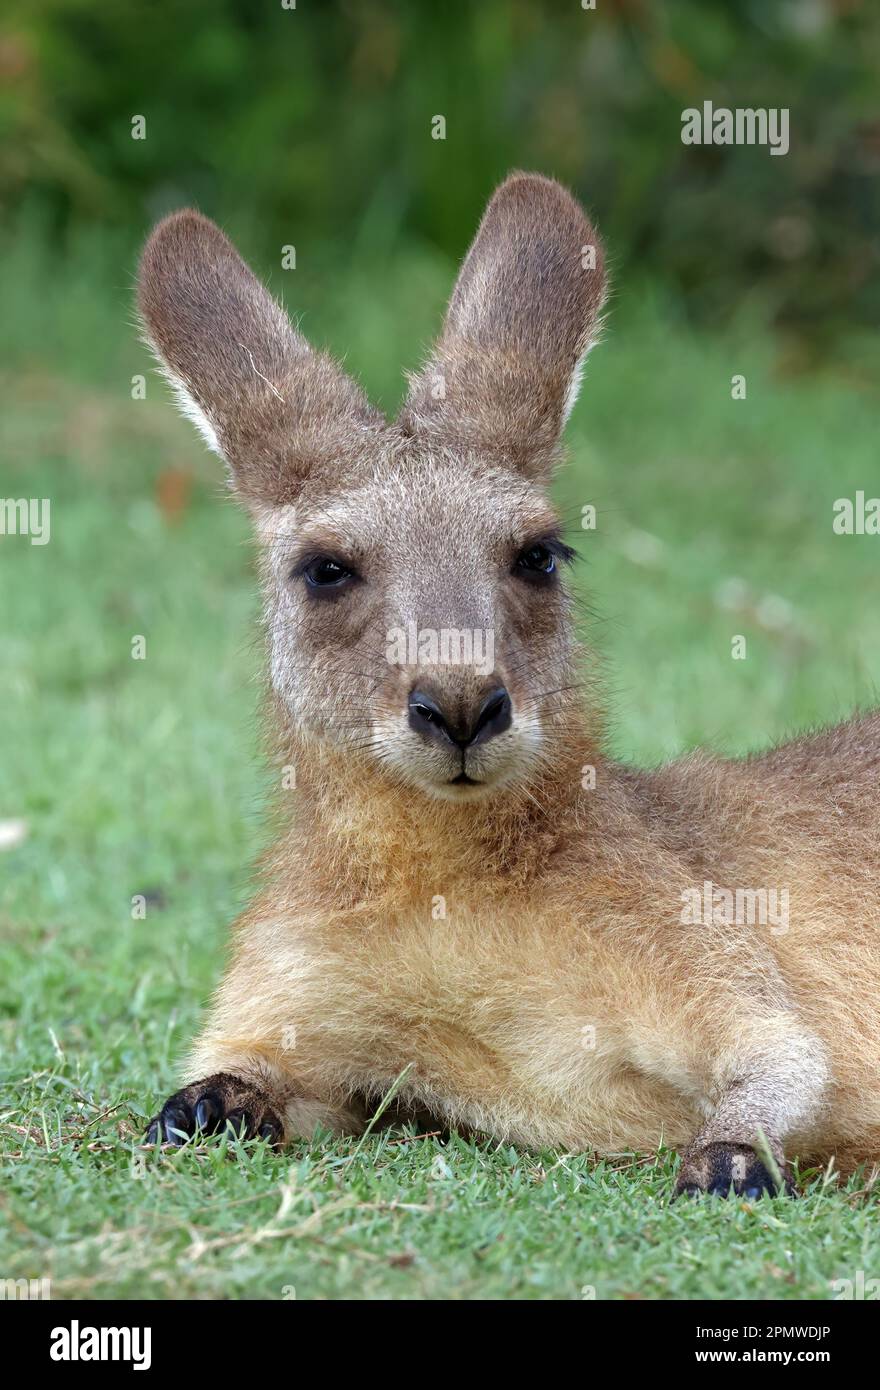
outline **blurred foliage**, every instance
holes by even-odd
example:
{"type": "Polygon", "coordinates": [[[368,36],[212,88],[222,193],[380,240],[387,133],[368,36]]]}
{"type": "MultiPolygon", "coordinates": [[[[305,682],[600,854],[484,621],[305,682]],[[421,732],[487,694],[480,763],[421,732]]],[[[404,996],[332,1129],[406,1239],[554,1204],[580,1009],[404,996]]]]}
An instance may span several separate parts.
{"type": "Polygon", "coordinates": [[[231,227],[250,253],[278,265],[281,245],[295,244],[299,259],[389,256],[402,237],[435,244],[445,255],[461,255],[491,187],[512,166],[537,168],[569,182],[592,209],[612,250],[615,268],[659,271],[699,321],[722,321],[752,295],[769,304],[775,322],[822,344],[839,328],[877,323],[880,14],[876,0],[602,0],[591,11],[577,1],[485,0],[480,5],[382,0],[300,0],[289,10],[280,0],[114,0],[8,0],[0,27],[0,211],[8,222],[36,205],[55,245],[84,226],[121,226],[138,237],[157,214],[190,201],[231,227]],[[783,158],[762,147],[683,146],[680,113],[706,100],[722,107],[790,107],[792,148],[783,158]],[[446,118],[446,140],[432,139],[432,117],[446,118]],[[146,139],[132,139],[132,117],[145,117],[146,139]]]}

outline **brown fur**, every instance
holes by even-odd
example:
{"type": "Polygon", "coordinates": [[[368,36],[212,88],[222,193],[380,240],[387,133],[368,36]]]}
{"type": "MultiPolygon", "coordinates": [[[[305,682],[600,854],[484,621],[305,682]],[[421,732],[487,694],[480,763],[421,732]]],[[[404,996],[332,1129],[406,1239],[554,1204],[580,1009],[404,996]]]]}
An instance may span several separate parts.
{"type": "MultiPolygon", "coordinates": [[[[256,900],[236,926],[233,956],[187,1068],[189,1077],[230,1075],[256,1091],[290,1137],[322,1125],[359,1130],[369,1107],[399,1080],[399,1100],[453,1125],[529,1146],[557,1145],[600,1151],[686,1146],[680,1189],[759,1191],[775,1185],[752,1146],[784,1168],[784,1152],[845,1167],[880,1156],[880,930],[875,802],[880,744],[878,713],[738,763],[697,753],[653,772],[638,772],[605,757],[593,692],[583,710],[568,599],[561,584],[524,582],[517,557],[558,525],[546,493],[578,364],[596,332],[605,287],[597,236],[567,192],[539,176],[513,175],[494,196],[461,272],[441,338],[397,422],[383,423],[337,366],[311,352],[215,226],[187,211],[157,227],[144,252],[139,299],[146,332],[203,431],[229,462],[234,486],[251,510],[261,550],[278,763],[296,769],[296,791],[280,793],[278,834],[256,900]],[[384,654],[391,627],[491,629],[496,670],[513,701],[512,727],[463,754],[419,736],[406,722],[408,692],[421,681],[466,722],[485,694],[486,679],[467,666],[391,665],[384,654]],[[787,931],[760,924],[683,925],[682,895],[708,881],[719,887],[790,890],[787,931]],[[360,576],[336,597],[308,594],[301,566],[313,555],[332,555],[360,576]],[[586,246],[597,246],[596,269],[585,268],[586,246]]],[[[190,1118],[204,1081],[180,1093],[190,1118]]]]}

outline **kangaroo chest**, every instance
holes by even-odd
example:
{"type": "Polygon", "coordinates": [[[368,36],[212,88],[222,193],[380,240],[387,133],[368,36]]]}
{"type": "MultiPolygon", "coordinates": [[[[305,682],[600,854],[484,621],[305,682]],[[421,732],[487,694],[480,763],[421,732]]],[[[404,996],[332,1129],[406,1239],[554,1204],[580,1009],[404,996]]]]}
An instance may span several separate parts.
{"type": "Polygon", "coordinates": [[[473,912],[454,914],[405,920],[360,942],[348,965],[358,982],[363,1084],[374,1092],[395,1084],[401,1098],[436,1112],[449,1122],[532,1145],[547,1143],[602,1149],[622,1145],[653,1146],[673,1116],[663,1085],[644,1077],[631,1065],[613,964],[585,929],[532,915],[527,920],[473,912]]]}

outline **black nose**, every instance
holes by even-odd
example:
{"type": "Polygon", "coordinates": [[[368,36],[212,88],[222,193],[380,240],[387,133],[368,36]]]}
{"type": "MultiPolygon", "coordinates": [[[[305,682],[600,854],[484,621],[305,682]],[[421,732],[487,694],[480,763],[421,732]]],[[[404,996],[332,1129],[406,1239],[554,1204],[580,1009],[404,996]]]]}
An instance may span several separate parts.
{"type": "Polygon", "coordinates": [[[487,741],[510,728],[512,721],[512,704],[507,689],[497,687],[484,697],[474,712],[463,711],[460,717],[452,718],[431,695],[421,689],[415,688],[409,697],[408,710],[410,727],[424,737],[454,744],[463,749],[487,741]]]}

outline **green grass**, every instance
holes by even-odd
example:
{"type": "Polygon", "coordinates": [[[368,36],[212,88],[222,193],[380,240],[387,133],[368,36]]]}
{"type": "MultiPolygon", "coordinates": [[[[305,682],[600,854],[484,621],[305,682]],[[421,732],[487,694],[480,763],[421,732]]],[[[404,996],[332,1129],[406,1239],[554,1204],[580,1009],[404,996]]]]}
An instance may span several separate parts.
{"type": "MultiPolygon", "coordinates": [[[[136,1144],[145,1119],[176,1083],[176,1063],[221,968],[227,923],[247,897],[249,868],[261,843],[258,600],[245,519],[223,500],[218,469],[172,412],[154,376],[145,402],[130,400],[130,377],[147,363],[126,329],[128,274],[101,288],[119,249],[104,245],[55,267],[29,239],[9,249],[3,276],[15,305],[0,327],[3,368],[3,495],[52,498],[52,543],[38,548],[20,537],[0,538],[0,818],[27,821],[25,841],[0,853],[0,1154],[0,1278],[51,1276],[55,1297],[268,1297],[537,1298],[710,1297],[829,1298],[831,1281],[880,1267],[875,1199],[860,1177],[843,1187],[807,1173],[802,1201],[668,1203],[674,1157],[537,1155],[392,1131],[359,1144],[315,1139],[276,1157],[252,1145],[233,1155],[223,1143],[144,1160],[136,1144]],[[191,501],[175,524],[156,505],[157,476],[168,468],[192,474],[191,501]],[[132,920],[132,895],[148,896],[146,920],[132,920]],[[131,659],[131,638],[146,636],[146,660],[131,659]]],[[[880,669],[880,539],[832,535],[832,501],[876,480],[876,434],[863,345],[842,365],[799,377],[790,350],[744,319],[725,340],[697,339],[647,287],[622,288],[571,427],[572,465],[558,492],[567,517],[597,504],[597,531],[572,530],[581,552],[575,583],[599,615],[586,626],[604,667],[614,749],[623,756],[656,761],[700,742],[742,752],[874,701],[880,669]],[[747,401],[730,400],[730,376],[747,375],[747,401]],[[732,635],[747,636],[747,660],[731,660],[732,635]]],[[[301,278],[284,296],[307,304],[306,331],[337,348],[387,406],[399,391],[398,366],[414,364],[435,323],[452,269],[415,250],[393,267],[355,264],[342,278],[301,278]]]]}

